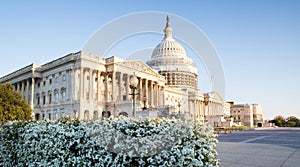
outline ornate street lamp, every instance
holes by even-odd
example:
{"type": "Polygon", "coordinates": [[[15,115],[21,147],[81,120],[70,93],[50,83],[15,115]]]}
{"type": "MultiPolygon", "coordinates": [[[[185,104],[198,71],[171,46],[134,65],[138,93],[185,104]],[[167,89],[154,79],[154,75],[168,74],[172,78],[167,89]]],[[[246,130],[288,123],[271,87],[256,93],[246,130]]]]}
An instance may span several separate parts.
{"type": "Polygon", "coordinates": [[[136,92],[135,91],[139,82],[139,81],[136,76],[135,74],[134,74],[130,81],[130,83],[132,90],[133,90],[131,95],[133,96],[133,116],[135,119],[136,115],[136,108],[135,110],[136,106],[135,108],[136,104],[136,98],[135,100],[136,96],[136,92]]]}
{"type": "Polygon", "coordinates": [[[179,101],[178,103],[178,107],[179,107],[178,113],[180,114],[180,109],[181,105],[179,101]]]}
{"type": "Polygon", "coordinates": [[[146,110],[147,109],[146,104],[146,95],[145,97],[144,95],[143,100],[144,105],[143,110],[146,110]]]}

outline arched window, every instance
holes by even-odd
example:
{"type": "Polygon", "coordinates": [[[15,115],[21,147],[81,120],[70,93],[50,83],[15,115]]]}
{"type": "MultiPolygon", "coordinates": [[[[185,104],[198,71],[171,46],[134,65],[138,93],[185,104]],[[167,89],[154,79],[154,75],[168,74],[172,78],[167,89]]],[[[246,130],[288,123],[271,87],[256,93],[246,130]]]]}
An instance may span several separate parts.
{"type": "Polygon", "coordinates": [[[123,115],[122,116],[128,117],[128,113],[126,112],[120,112],[119,115],[119,116],[123,115]]]}
{"type": "Polygon", "coordinates": [[[87,110],[85,110],[84,115],[84,119],[87,120],[89,119],[89,111],[87,110]]]}
{"type": "Polygon", "coordinates": [[[58,103],[59,97],[58,90],[56,88],[54,91],[54,99],[55,103],[58,103]]]}
{"type": "Polygon", "coordinates": [[[94,112],[93,119],[98,119],[98,111],[95,110],[94,112]]]}
{"type": "Polygon", "coordinates": [[[61,98],[63,102],[66,100],[66,88],[61,88],[61,98]]]}
{"type": "Polygon", "coordinates": [[[103,111],[102,114],[102,118],[109,118],[111,114],[110,111],[103,111]]]}
{"type": "Polygon", "coordinates": [[[35,115],[35,120],[40,120],[40,115],[41,114],[37,113],[35,115]]]}
{"type": "Polygon", "coordinates": [[[48,91],[48,103],[51,104],[52,102],[52,92],[50,91],[48,91]]]}
{"type": "Polygon", "coordinates": [[[74,112],[74,118],[78,118],[78,113],[75,109],[74,112]]]}
{"type": "Polygon", "coordinates": [[[36,100],[36,105],[40,105],[40,94],[38,93],[36,94],[37,102],[36,100]]]}

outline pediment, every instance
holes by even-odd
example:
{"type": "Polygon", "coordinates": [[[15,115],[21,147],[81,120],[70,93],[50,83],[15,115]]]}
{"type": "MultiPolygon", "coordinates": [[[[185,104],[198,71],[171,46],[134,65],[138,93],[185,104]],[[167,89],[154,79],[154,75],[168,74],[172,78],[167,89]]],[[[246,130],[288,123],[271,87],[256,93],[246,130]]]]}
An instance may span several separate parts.
{"type": "Polygon", "coordinates": [[[126,60],[128,61],[118,62],[117,64],[124,67],[130,68],[138,72],[142,72],[155,76],[160,77],[160,75],[157,71],[153,69],[142,61],[138,60],[126,60]]]}
{"type": "Polygon", "coordinates": [[[219,101],[223,101],[223,99],[221,95],[217,92],[210,92],[206,94],[210,95],[208,96],[211,98],[219,101]]]}

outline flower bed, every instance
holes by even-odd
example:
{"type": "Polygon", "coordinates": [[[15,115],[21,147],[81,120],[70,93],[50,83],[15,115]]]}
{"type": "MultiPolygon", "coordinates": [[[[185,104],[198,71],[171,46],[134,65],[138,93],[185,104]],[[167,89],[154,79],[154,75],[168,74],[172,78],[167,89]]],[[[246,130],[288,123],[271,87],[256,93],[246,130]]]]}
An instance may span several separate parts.
{"type": "Polygon", "coordinates": [[[220,161],[216,158],[217,154],[215,149],[217,142],[216,136],[211,127],[200,125],[198,120],[180,121],[182,120],[170,119],[134,120],[124,117],[82,122],[77,120],[50,122],[45,121],[37,122],[15,122],[9,125],[5,125],[1,131],[0,136],[0,166],[218,166],[220,161]]]}

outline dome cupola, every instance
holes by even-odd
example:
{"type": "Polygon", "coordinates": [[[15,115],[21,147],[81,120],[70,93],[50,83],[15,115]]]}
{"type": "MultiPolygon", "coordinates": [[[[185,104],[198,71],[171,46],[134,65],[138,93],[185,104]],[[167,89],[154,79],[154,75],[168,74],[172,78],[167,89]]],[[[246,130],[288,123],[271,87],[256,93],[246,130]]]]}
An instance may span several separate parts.
{"type": "Polygon", "coordinates": [[[167,81],[167,85],[180,86],[185,86],[195,88],[197,88],[197,81],[198,71],[194,63],[191,59],[187,57],[185,50],[172,36],[172,29],[170,25],[170,21],[167,15],[166,21],[166,25],[164,31],[164,38],[155,48],[152,53],[151,60],[147,64],[158,71],[161,75],[165,76],[167,81]]]}

